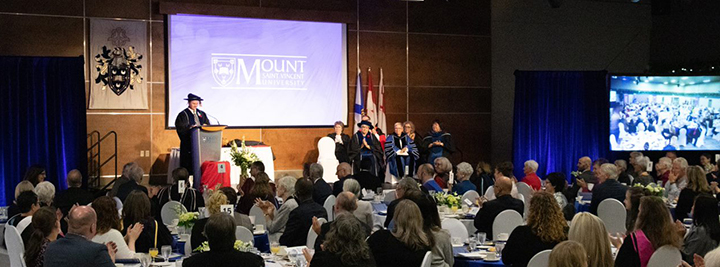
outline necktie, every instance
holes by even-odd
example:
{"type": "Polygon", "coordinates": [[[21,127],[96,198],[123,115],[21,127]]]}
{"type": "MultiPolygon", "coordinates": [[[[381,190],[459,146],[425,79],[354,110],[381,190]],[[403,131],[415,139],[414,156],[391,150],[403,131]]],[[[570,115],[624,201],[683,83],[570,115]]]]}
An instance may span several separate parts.
{"type": "Polygon", "coordinates": [[[197,114],[198,111],[197,110],[193,113],[194,117],[195,123],[196,126],[200,126],[200,123],[199,118],[197,114]]]}

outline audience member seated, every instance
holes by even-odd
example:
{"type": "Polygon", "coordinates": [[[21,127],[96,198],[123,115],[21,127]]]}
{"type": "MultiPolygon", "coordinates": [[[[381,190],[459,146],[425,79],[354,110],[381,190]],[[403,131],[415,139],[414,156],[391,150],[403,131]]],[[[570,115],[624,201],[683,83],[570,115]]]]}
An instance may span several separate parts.
{"type": "Polygon", "coordinates": [[[428,193],[426,192],[432,191],[439,192],[443,192],[443,190],[433,178],[435,173],[432,165],[428,163],[419,166],[417,173],[418,178],[422,183],[422,191],[428,193]]]}
{"type": "Polygon", "coordinates": [[[441,222],[438,210],[434,200],[428,200],[433,197],[423,195],[417,203],[421,211],[423,218],[424,231],[433,235],[434,245],[431,251],[432,253],[432,257],[431,266],[436,267],[452,267],[454,264],[454,255],[452,247],[451,237],[448,231],[441,228],[441,222]]]}
{"type": "Polygon", "coordinates": [[[615,261],[615,267],[621,267],[630,266],[634,267],[639,266],[646,266],[655,249],[666,245],[670,245],[680,249],[682,240],[677,233],[674,225],[673,225],[669,211],[664,202],[661,198],[652,196],[646,196],[641,198],[639,208],[640,212],[637,219],[634,232],[622,239],[611,239],[614,245],[618,250],[615,261]]]}
{"type": "Polygon", "coordinates": [[[627,163],[624,159],[619,159],[614,161],[614,163],[618,169],[619,174],[618,175],[618,181],[627,185],[631,185],[633,183],[633,179],[634,177],[627,172],[627,163]]]}
{"type": "Polygon", "coordinates": [[[601,165],[600,169],[597,173],[597,179],[600,184],[594,187],[589,211],[593,214],[597,215],[597,210],[599,205],[603,200],[613,198],[623,203],[626,193],[627,187],[619,183],[617,180],[618,171],[616,166],[610,163],[606,163],[601,165]]]}
{"type": "MultiPolygon", "coordinates": [[[[413,202],[406,199],[401,199],[396,205],[395,212],[397,215],[394,223],[394,227],[389,230],[379,230],[372,234],[367,241],[376,261],[377,267],[417,267],[422,263],[425,253],[434,247],[434,235],[425,231],[423,224],[423,218],[419,207],[413,202]]],[[[401,181],[407,179],[411,178],[403,178],[401,181]]]]}
{"type": "Polygon", "coordinates": [[[135,244],[143,229],[142,223],[136,223],[133,225],[128,225],[127,233],[124,237],[119,230],[121,229],[120,217],[116,208],[116,202],[111,198],[107,196],[103,196],[96,199],[92,202],[92,207],[95,211],[97,215],[96,234],[91,240],[96,243],[103,244],[112,242],[117,246],[116,259],[130,259],[135,257],[135,244]]]}
{"type": "Polygon", "coordinates": [[[95,211],[90,206],[78,206],[69,210],[68,219],[68,233],[62,238],[50,243],[45,250],[44,267],[114,267],[115,253],[115,245],[112,241],[105,244],[98,244],[90,241],[94,236],[96,232],[96,223],[97,217],[95,211]]]}
{"type": "Polygon", "coordinates": [[[172,245],[172,237],[166,226],[162,223],[154,219],[151,212],[151,204],[149,199],[145,192],[135,190],[131,192],[127,197],[122,210],[122,225],[127,226],[120,232],[124,235],[127,235],[131,225],[138,223],[143,224],[143,229],[135,243],[135,251],[141,253],[148,253],[149,248],[160,248],[164,245],[172,245]]]}
{"type": "Polygon", "coordinates": [[[223,187],[219,189],[222,193],[224,193],[227,198],[227,203],[233,206],[233,215],[235,222],[237,226],[242,226],[246,228],[252,232],[253,230],[253,226],[249,216],[248,215],[239,213],[236,209],[238,198],[237,192],[231,187],[223,187]]]}
{"type": "MultiPolygon", "coordinates": [[[[545,192],[553,194],[558,205],[561,209],[566,220],[571,220],[575,214],[575,210],[574,205],[567,200],[564,193],[567,188],[567,182],[565,174],[558,172],[554,172],[547,175],[546,179],[545,192]]],[[[574,198],[573,201],[574,204],[574,198]]]]}
{"type": "Polygon", "coordinates": [[[124,204],[126,199],[130,193],[136,190],[141,191],[148,195],[148,191],[146,187],[141,185],[142,180],[144,173],[143,169],[137,164],[129,169],[128,177],[130,180],[121,185],[118,190],[116,195],[124,204]]]}
{"type": "Polygon", "coordinates": [[[53,206],[53,202],[55,197],[55,187],[50,181],[44,181],[37,184],[33,191],[36,193],[41,207],[49,207],[53,206]]]}
{"type": "MultiPolygon", "coordinates": [[[[372,267],[376,266],[375,262],[368,244],[366,241],[368,234],[366,226],[350,213],[345,212],[340,214],[331,224],[327,233],[327,238],[320,244],[316,243],[315,253],[311,257],[306,248],[303,252],[309,265],[313,267],[345,267],[372,267]]],[[[349,193],[345,192],[340,194],[338,200],[349,193]]]]}
{"type": "MultiPolygon", "coordinates": [[[[205,241],[207,241],[207,237],[202,233],[209,218],[209,217],[206,218],[198,219],[194,224],[191,231],[191,247],[194,251],[198,247],[205,241]]],[[[217,191],[208,197],[206,208],[210,216],[221,213],[221,206],[228,203],[227,197],[222,191],[217,191]]]]}
{"type": "Polygon", "coordinates": [[[477,165],[475,171],[473,175],[470,179],[476,187],[479,194],[483,195],[488,188],[493,185],[495,181],[493,171],[489,163],[481,161],[477,165]]]}
{"type": "Polygon", "coordinates": [[[690,166],[687,170],[687,176],[688,182],[685,188],[680,191],[675,212],[675,219],[676,219],[682,222],[685,218],[688,218],[693,206],[693,204],[697,196],[701,194],[710,194],[711,192],[705,177],[705,172],[701,166],[690,166]]]}
{"type": "MultiPolygon", "coordinates": [[[[357,208],[357,199],[352,193],[348,192],[342,192],[337,198],[334,206],[334,210],[335,216],[339,216],[343,214],[352,214],[357,208]]],[[[321,249],[320,245],[324,243],[327,235],[330,230],[334,227],[336,220],[321,225],[317,219],[318,218],[313,218],[313,223],[312,227],[318,236],[315,243],[314,247],[315,251],[321,249]]],[[[353,215],[354,219],[359,221],[361,226],[363,227],[364,237],[365,238],[370,235],[372,225],[368,225],[361,221],[353,215]]]]}
{"type": "Polygon", "coordinates": [[[295,186],[297,179],[291,176],[286,176],[278,180],[277,195],[282,198],[283,202],[279,209],[276,209],[274,205],[267,201],[256,201],[257,205],[262,209],[266,220],[266,228],[270,236],[270,240],[279,240],[280,236],[284,233],[291,211],[298,207],[298,204],[296,200],[293,196],[295,193],[295,186]]]}
{"type": "Polygon", "coordinates": [[[703,153],[700,157],[700,165],[705,173],[709,173],[713,171],[715,166],[711,163],[711,155],[708,153],[703,153]]]}
{"type": "Polygon", "coordinates": [[[580,243],[586,250],[589,267],[610,267],[615,266],[611,249],[611,244],[606,227],[600,218],[587,212],[581,212],[574,216],[570,225],[570,229],[568,235],[568,239],[580,243]]]}
{"type": "Polygon", "coordinates": [[[20,213],[20,210],[17,201],[20,194],[21,193],[27,191],[33,191],[34,187],[30,181],[25,180],[18,183],[18,184],[15,188],[14,201],[9,205],[8,210],[8,218],[11,218],[20,213]]]}
{"type": "Polygon", "coordinates": [[[240,182],[238,185],[238,194],[243,195],[250,192],[254,186],[257,174],[261,172],[265,172],[265,168],[264,163],[260,162],[261,161],[257,161],[252,163],[249,171],[251,177],[247,178],[241,175],[240,182]]]}
{"type": "MultiPolygon", "coordinates": [[[[406,199],[413,201],[417,204],[418,200],[424,195],[420,190],[418,183],[414,179],[409,177],[405,177],[400,180],[396,186],[396,199],[390,203],[387,207],[387,216],[384,225],[385,228],[389,228],[390,224],[394,217],[394,211],[397,205],[401,200],[406,199]]],[[[422,172],[424,167],[420,166],[422,167],[418,171],[418,176],[422,172]]],[[[428,177],[432,177],[432,175],[427,175],[428,177]]]]}
{"type": "Polygon", "coordinates": [[[531,187],[535,191],[541,190],[542,186],[540,177],[536,174],[539,164],[533,160],[529,160],[524,163],[523,171],[525,175],[522,179],[521,182],[525,183],[531,187]]]}
{"type": "Polygon", "coordinates": [[[553,267],[588,267],[593,266],[588,264],[588,256],[586,250],[583,245],[574,241],[568,240],[560,243],[553,249],[549,256],[549,262],[548,266],[553,267]]]}
{"type": "Polygon", "coordinates": [[[60,232],[60,224],[55,212],[53,209],[46,207],[38,210],[32,217],[32,228],[34,229],[29,239],[25,244],[25,249],[24,260],[27,267],[42,267],[44,262],[44,254],[49,243],[56,240],[60,232]]]}
{"type": "Polygon", "coordinates": [[[199,232],[203,232],[206,237],[210,251],[195,254],[191,256],[183,261],[183,267],[228,266],[237,266],[262,267],[266,264],[260,256],[247,252],[242,252],[235,249],[234,246],[236,239],[235,233],[236,225],[232,217],[224,213],[215,213],[208,218],[204,224],[204,228],[199,232]]]}
{"type": "Polygon", "coordinates": [[[86,205],[93,201],[94,195],[86,190],[81,188],[82,184],[82,174],[77,170],[75,169],[70,171],[67,175],[67,181],[68,189],[56,195],[54,203],[56,207],[62,211],[64,217],[66,216],[73,205],[86,205]]]}
{"type": "Polygon", "coordinates": [[[347,179],[343,187],[344,192],[349,192],[353,194],[357,200],[357,209],[353,213],[358,219],[371,228],[373,227],[373,208],[371,203],[367,201],[361,200],[361,189],[360,185],[356,180],[352,179],[347,179]]]}
{"type": "Polygon", "coordinates": [[[245,193],[240,199],[236,209],[239,213],[248,214],[257,199],[271,202],[275,206],[277,206],[277,202],[274,195],[272,188],[270,186],[270,180],[268,175],[264,172],[259,172],[255,177],[254,185],[251,190],[245,193]]]}
{"type": "MultiPolygon", "coordinates": [[[[638,179],[637,183],[641,183],[654,182],[655,180],[650,173],[646,171],[648,166],[651,162],[649,158],[650,157],[644,156],[643,157],[639,157],[635,159],[635,164],[633,164],[633,168],[635,169],[633,177],[637,177],[638,179]]],[[[628,185],[631,183],[627,183],[628,185]]]]}
{"type": "Polygon", "coordinates": [[[33,187],[37,186],[40,182],[43,182],[46,178],[47,175],[44,167],[36,164],[29,167],[26,171],[24,175],[23,179],[32,183],[33,187]]]}
{"type": "Polygon", "coordinates": [[[328,219],[327,213],[323,206],[313,201],[313,183],[310,179],[302,178],[297,180],[295,187],[298,207],[291,211],[284,232],[279,240],[280,244],[288,247],[305,245],[307,240],[307,234],[313,222],[313,217],[328,219]]]}
{"type": "Polygon", "coordinates": [[[472,166],[468,162],[463,162],[457,165],[457,174],[455,177],[458,183],[452,186],[452,192],[454,192],[461,196],[471,189],[477,191],[476,186],[469,179],[473,172],[472,166]]]}
{"type": "Polygon", "coordinates": [[[502,257],[503,263],[507,266],[526,266],[532,257],[536,254],[547,249],[551,249],[559,243],[567,239],[567,225],[562,213],[553,195],[546,192],[536,192],[530,200],[530,205],[527,218],[527,225],[518,226],[511,233],[502,254],[508,257],[502,257]]]}
{"type": "Polygon", "coordinates": [[[665,193],[669,200],[676,200],[679,196],[681,190],[685,188],[688,182],[687,173],[688,164],[686,159],[680,157],[672,161],[672,169],[668,177],[668,181],[664,184],[665,186],[665,193]]]}
{"type": "Polygon", "coordinates": [[[312,197],[314,201],[320,205],[324,204],[326,198],[332,194],[332,189],[328,183],[323,179],[323,169],[321,165],[316,163],[310,164],[310,170],[309,177],[313,184],[313,192],[312,197]]]}
{"type": "Polygon", "coordinates": [[[345,180],[354,178],[352,174],[352,168],[349,164],[345,162],[341,162],[337,167],[336,170],[336,174],[338,178],[338,182],[337,180],[333,185],[333,195],[336,196],[340,194],[343,190],[343,184],[345,180]]]}
{"type": "Polygon", "coordinates": [[[122,185],[131,180],[130,176],[131,177],[137,175],[133,173],[141,172],[139,173],[143,172],[139,165],[135,162],[131,162],[124,165],[121,177],[120,177],[114,181],[113,186],[109,194],[110,197],[116,197],[119,189],[122,185]]]}
{"type": "Polygon", "coordinates": [[[658,177],[657,181],[659,185],[660,184],[665,185],[667,182],[669,178],[673,164],[671,159],[666,157],[661,157],[663,158],[660,158],[657,164],[655,164],[657,172],[657,177],[658,177]]]}
{"type": "Polygon", "coordinates": [[[37,196],[34,192],[30,191],[27,191],[20,193],[17,199],[18,206],[21,212],[8,220],[6,224],[9,225],[15,226],[21,235],[24,242],[27,242],[31,235],[33,231],[31,223],[33,214],[40,208],[40,204],[38,200],[37,196]]]}
{"type": "MultiPolygon", "coordinates": [[[[718,211],[718,202],[716,198],[709,194],[703,193],[698,195],[692,208],[692,212],[693,224],[690,230],[686,235],[686,227],[678,220],[675,221],[680,236],[684,236],[683,246],[682,251],[686,262],[693,264],[693,254],[703,255],[716,248],[720,242],[720,223],[718,211]]],[[[690,177],[690,172],[687,177],[690,177]]],[[[694,166],[700,169],[700,167],[694,166]]]]}
{"type": "Polygon", "coordinates": [[[604,164],[609,163],[609,161],[607,159],[603,158],[599,158],[592,162],[592,172],[595,179],[595,180],[594,184],[597,185],[600,183],[598,176],[601,170],[601,166],[604,164]]]}
{"type": "Polygon", "coordinates": [[[486,233],[488,237],[493,237],[492,226],[497,215],[504,210],[514,210],[522,215],[524,211],[524,205],[521,200],[513,198],[510,194],[512,187],[512,181],[507,177],[502,177],[497,179],[493,188],[496,197],[494,200],[486,201],[482,196],[478,202],[480,209],[474,219],[474,225],[478,232],[482,232],[486,233]]]}
{"type": "Polygon", "coordinates": [[[646,189],[641,187],[631,187],[627,190],[625,199],[623,203],[627,211],[626,224],[627,234],[633,233],[635,226],[636,222],[639,212],[640,199],[645,196],[650,196],[650,192],[646,189]]]}
{"type": "Polygon", "coordinates": [[[587,184],[588,183],[596,183],[596,178],[591,171],[592,162],[591,158],[585,156],[578,159],[577,168],[577,172],[581,172],[578,176],[573,175],[571,182],[572,185],[569,190],[566,191],[566,197],[568,200],[573,199],[577,196],[580,190],[587,191],[589,190],[587,184]]]}
{"type": "Polygon", "coordinates": [[[452,170],[452,165],[448,159],[444,157],[439,157],[434,160],[433,164],[435,173],[434,179],[437,184],[442,188],[448,188],[449,174],[452,170]]]}
{"type": "MultiPolygon", "coordinates": [[[[500,163],[495,166],[494,173],[495,180],[496,180],[502,177],[506,177],[510,179],[512,183],[512,187],[510,193],[513,198],[519,199],[519,195],[516,184],[517,180],[514,174],[514,167],[513,163],[509,161],[505,161],[500,163]]],[[[492,200],[498,196],[493,195],[487,200],[492,200]]]]}
{"type": "Polygon", "coordinates": [[[189,174],[186,168],[181,167],[173,170],[172,175],[174,181],[173,186],[162,188],[157,195],[158,205],[161,209],[168,201],[177,201],[183,204],[187,210],[187,211],[192,212],[198,211],[198,207],[205,207],[204,199],[200,193],[196,189],[192,187],[189,181],[189,174]],[[179,192],[179,184],[182,180],[186,187],[182,193],[179,192]]]}
{"type": "Polygon", "coordinates": [[[382,180],[376,175],[371,172],[372,164],[373,164],[371,160],[366,158],[360,161],[360,171],[354,174],[354,179],[356,179],[364,189],[371,190],[375,191],[377,188],[382,187],[382,180]]]}

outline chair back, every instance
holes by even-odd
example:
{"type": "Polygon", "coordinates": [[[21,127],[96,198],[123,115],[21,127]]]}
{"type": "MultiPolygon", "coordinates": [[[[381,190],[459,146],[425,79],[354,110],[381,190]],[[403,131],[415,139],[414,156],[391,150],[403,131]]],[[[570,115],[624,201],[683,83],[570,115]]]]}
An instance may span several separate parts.
{"type": "Polygon", "coordinates": [[[327,213],[328,217],[328,221],[333,221],[334,217],[334,208],[336,200],[336,197],[333,195],[331,195],[326,198],[324,203],[323,206],[325,209],[327,213]]]}
{"type": "Polygon", "coordinates": [[[680,265],[682,261],[680,251],[676,248],[670,245],[666,245],[657,249],[652,255],[648,262],[647,266],[658,267],[675,267],[680,265]]]}
{"type": "Polygon", "coordinates": [[[548,267],[549,265],[549,258],[551,251],[549,248],[548,250],[544,250],[534,255],[529,262],[527,266],[530,267],[548,267]]]}
{"type": "Polygon", "coordinates": [[[397,196],[396,197],[396,193],[393,189],[393,191],[389,191],[385,193],[383,202],[386,204],[390,204],[392,201],[396,200],[397,196]]]}
{"type": "MultiPolygon", "coordinates": [[[[307,248],[314,248],[315,242],[318,236],[318,234],[314,232],[313,228],[311,226],[310,229],[308,231],[306,244],[307,248]]],[[[318,218],[318,221],[321,225],[327,222],[324,218],[318,218]]]]}
{"type": "Polygon", "coordinates": [[[619,201],[615,199],[610,198],[604,200],[599,204],[597,212],[598,216],[603,222],[609,234],[626,233],[626,225],[625,225],[627,213],[625,208],[623,204],[619,201]]]}
{"type": "Polygon", "coordinates": [[[248,242],[254,245],[254,236],[252,232],[243,226],[237,226],[236,228],[235,235],[237,240],[240,240],[247,243],[248,242]]]}
{"type": "Polygon", "coordinates": [[[485,192],[484,195],[488,200],[491,200],[495,198],[494,187],[495,186],[489,186],[485,192]]]}
{"type": "Polygon", "coordinates": [[[178,208],[179,209],[184,213],[188,211],[187,210],[182,203],[181,203],[177,201],[170,201],[163,205],[161,209],[161,216],[163,224],[167,225],[171,225],[174,219],[179,219],[179,215],[177,212],[178,208]]]}
{"type": "Polygon", "coordinates": [[[513,210],[504,210],[498,214],[494,220],[492,228],[493,232],[492,240],[497,240],[499,234],[504,233],[509,234],[518,226],[523,225],[523,219],[521,215],[517,211],[513,210]]]}
{"type": "Polygon", "coordinates": [[[267,226],[267,225],[264,214],[262,210],[262,209],[255,205],[253,205],[250,210],[249,212],[249,216],[254,216],[254,225],[260,225],[267,226]]]}
{"type": "MultiPolygon", "coordinates": [[[[322,137],[318,142],[318,163],[322,166],[324,170],[335,170],[339,164],[339,162],[335,154],[335,148],[336,146],[334,140],[329,137],[322,137]]],[[[339,180],[334,171],[324,171],[322,179],[331,184],[339,180]]]]}
{"type": "Polygon", "coordinates": [[[431,251],[427,251],[425,255],[422,262],[421,267],[431,267],[432,265],[432,255],[431,251]]]}
{"type": "Polygon", "coordinates": [[[446,218],[442,220],[441,225],[442,225],[442,229],[448,230],[450,234],[451,238],[454,237],[459,237],[464,243],[468,238],[468,231],[466,227],[460,220],[452,218],[446,218]]]}
{"type": "Polygon", "coordinates": [[[475,200],[480,197],[479,193],[477,191],[473,190],[467,190],[463,195],[461,199],[461,204],[466,202],[463,200],[467,199],[471,201],[473,203],[475,203],[475,200]]]}
{"type": "Polygon", "coordinates": [[[5,234],[4,236],[8,254],[10,259],[10,267],[25,267],[24,254],[24,244],[20,234],[14,226],[10,225],[5,225],[5,234]]]}
{"type": "Polygon", "coordinates": [[[522,216],[524,218],[526,218],[527,212],[528,214],[529,206],[529,201],[526,201],[526,199],[524,195],[520,194],[518,194],[518,199],[522,201],[523,203],[523,208],[524,208],[522,216]]]}

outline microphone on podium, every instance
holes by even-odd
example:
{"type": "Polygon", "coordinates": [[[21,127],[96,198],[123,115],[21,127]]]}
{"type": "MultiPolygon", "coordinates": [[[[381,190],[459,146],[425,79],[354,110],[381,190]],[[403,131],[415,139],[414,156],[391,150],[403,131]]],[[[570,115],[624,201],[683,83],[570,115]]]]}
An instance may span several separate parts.
{"type": "Polygon", "coordinates": [[[206,115],[216,120],[218,126],[219,124],[220,126],[219,120],[215,117],[206,113],[206,115]]]}

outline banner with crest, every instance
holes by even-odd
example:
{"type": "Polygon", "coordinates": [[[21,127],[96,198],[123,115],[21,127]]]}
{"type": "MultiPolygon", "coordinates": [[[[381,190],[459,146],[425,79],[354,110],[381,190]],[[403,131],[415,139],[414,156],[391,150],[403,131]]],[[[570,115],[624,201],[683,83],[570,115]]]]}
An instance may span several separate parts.
{"type": "Polygon", "coordinates": [[[90,68],[90,86],[89,109],[148,109],[147,72],[148,65],[147,40],[147,23],[140,21],[122,21],[102,19],[90,19],[90,54],[88,64],[90,68]]]}

